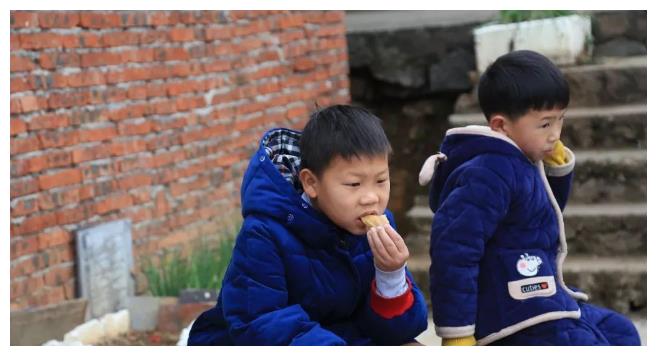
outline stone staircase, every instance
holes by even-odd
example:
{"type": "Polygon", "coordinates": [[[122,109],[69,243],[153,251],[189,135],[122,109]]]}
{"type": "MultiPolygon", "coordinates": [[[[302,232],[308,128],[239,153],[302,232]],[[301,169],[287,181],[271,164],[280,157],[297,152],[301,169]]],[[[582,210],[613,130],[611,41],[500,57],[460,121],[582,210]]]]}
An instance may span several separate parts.
{"type": "MultiPolygon", "coordinates": [[[[564,215],[569,254],[564,265],[564,278],[567,284],[581,289],[589,295],[591,303],[631,315],[634,320],[645,320],[647,305],[647,211],[646,207],[647,169],[646,130],[647,125],[646,86],[647,63],[645,57],[631,57],[611,60],[599,60],[596,64],[562,68],[571,86],[571,104],[567,113],[561,140],[575,153],[577,161],[571,194],[564,215]]],[[[414,207],[406,214],[415,228],[406,240],[412,255],[408,265],[430,304],[429,291],[429,236],[433,214],[428,206],[428,189],[424,186],[415,200],[414,207]]],[[[477,103],[472,103],[449,117],[450,126],[463,126],[471,124],[485,125],[486,121],[481,113],[475,112],[477,103]]]]}

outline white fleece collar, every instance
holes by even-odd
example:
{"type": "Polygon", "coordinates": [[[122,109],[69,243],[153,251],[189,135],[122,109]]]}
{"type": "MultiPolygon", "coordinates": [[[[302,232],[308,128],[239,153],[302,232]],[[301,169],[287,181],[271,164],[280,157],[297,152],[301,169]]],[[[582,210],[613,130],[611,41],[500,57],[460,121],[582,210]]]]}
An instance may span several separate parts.
{"type": "Polygon", "coordinates": [[[510,144],[515,147],[522,152],[520,148],[512,139],[507,136],[493,130],[489,126],[475,125],[470,125],[463,127],[458,127],[450,129],[446,131],[446,136],[458,134],[481,135],[499,139],[504,141],[510,144]]]}

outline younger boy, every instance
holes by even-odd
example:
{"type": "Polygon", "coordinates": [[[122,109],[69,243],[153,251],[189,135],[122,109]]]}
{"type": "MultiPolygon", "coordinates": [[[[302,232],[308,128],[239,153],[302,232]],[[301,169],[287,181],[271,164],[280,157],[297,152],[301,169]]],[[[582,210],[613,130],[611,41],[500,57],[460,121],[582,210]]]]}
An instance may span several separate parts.
{"type": "Polygon", "coordinates": [[[426,162],[420,177],[421,183],[432,179],[430,190],[430,206],[435,213],[431,232],[430,253],[431,257],[430,280],[435,329],[445,345],[640,345],[640,339],[631,321],[618,313],[586,303],[587,295],[566,286],[563,279],[563,265],[567,250],[562,213],[569,193],[576,156],[559,139],[569,98],[569,86],[559,69],[544,56],[530,51],[515,51],[500,57],[481,76],[478,91],[480,105],[489,126],[470,126],[448,130],[441,147],[441,154],[426,162]]]}
{"type": "Polygon", "coordinates": [[[314,113],[302,132],[279,128],[268,131],[264,136],[244,175],[241,191],[243,222],[216,306],[202,314],[194,323],[188,339],[188,345],[398,345],[412,342],[427,326],[427,310],[422,294],[405,268],[408,251],[401,237],[389,224],[368,229],[361,219],[367,216],[385,214],[392,222],[392,214],[386,209],[390,189],[388,159],[391,148],[378,118],[363,109],[339,104],[314,113]]]}

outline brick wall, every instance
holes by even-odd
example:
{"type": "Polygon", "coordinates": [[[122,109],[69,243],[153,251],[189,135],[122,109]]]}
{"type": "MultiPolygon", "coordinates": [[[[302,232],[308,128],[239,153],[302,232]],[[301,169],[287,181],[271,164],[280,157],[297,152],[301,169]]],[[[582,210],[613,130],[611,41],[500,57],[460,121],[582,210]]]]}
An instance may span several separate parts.
{"type": "Polygon", "coordinates": [[[82,227],[123,218],[132,219],[134,258],[179,245],[202,236],[216,234],[226,219],[239,212],[239,189],[244,169],[260,135],[268,128],[280,126],[302,128],[314,106],[350,102],[344,16],[340,11],[190,11],[38,12],[12,11],[10,16],[11,208],[11,310],[59,302],[76,297],[74,231],[82,227]]]}

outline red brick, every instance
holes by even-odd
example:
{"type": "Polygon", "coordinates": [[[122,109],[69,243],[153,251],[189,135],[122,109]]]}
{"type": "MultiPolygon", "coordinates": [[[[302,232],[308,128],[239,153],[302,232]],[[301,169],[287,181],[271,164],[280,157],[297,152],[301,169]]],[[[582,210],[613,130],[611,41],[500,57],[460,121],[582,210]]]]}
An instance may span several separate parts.
{"type": "Polygon", "coordinates": [[[51,11],[46,12],[39,12],[39,26],[43,28],[68,28],[75,27],[79,24],[80,18],[79,13],[75,12],[51,11]]]}
{"type": "Polygon", "coordinates": [[[13,136],[23,133],[27,131],[27,124],[23,120],[16,118],[11,118],[10,121],[10,135],[13,136]]]}
{"type": "Polygon", "coordinates": [[[62,225],[77,223],[86,219],[91,216],[94,212],[92,204],[84,204],[82,205],[78,205],[71,208],[63,209],[57,209],[55,212],[57,224],[62,225]]]}
{"type": "Polygon", "coordinates": [[[118,124],[118,133],[123,136],[136,135],[144,135],[151,132],[151,123],[149,120],[139,123],[127,123],[123,122],[118,124]]]}
{"type": "Polygon", "coordinates": [[[114,65],[121,64],[122,62],[121,54],[116,52],[94,52],[90,53],[86,53],[80,54],[80,66],[83,67],[101,66],[108,65],[114,65]]]}
{"type": "Polygon", "coordinates": [[[287,110],[286,115],[288,119],[298,117],[306,117],[306,116],[308,112],[307,107],[303,106],[301,106],[297,107],[291,108],[287,110]]]}
{"type": "Polygon", "coordinates": [[[47,232],[43,232],[38,235],[38,246],[39,250],[44,250],[51,247],[55,246],[59,246],[64,244],[68,244],[73,242],[73,234],[66,230],[60,227],[55,227],[52,229],[48,229],[47,232]]]}
{"type": "Polygon", "coordinates": [[[16,114],[21,113],[22,110],[20,100],[19,98],[13,98],[11,99],[10,100],[10,113],[12,114],[16,114]]]}
{"type": "Polygon", "coordinates": [[[38,134],[39,140],[41,144],[41,147],[45,148],[62,147],[73,146],[77,144],[79,139],[79,134],[77,130],[70,130],[68,131],[46,131],[38,134]]]}
{"type": "MultiPolygon", "coordinates": [[[[19,261],[12,261],[10,267],[10,277],[12,288],[12,296],[13,294],[14,280],[19,277],[30,275],[36,271],[35,264],[33,260],[35,258],[26,258],[19,261]]],[[[37,259],[39,258],[35,256],[37,259]]]]}
{"type": "Polygon", "coordinates": [[[128,207],[132,205],[132,198],[130,194],[123,193],[111,196],[95,204],[95,211],[99,214],[104,214],[111,211],[118,210],[128,207]]]}
{"type": "Polygon", "coordinates": [[[118,184],[120,189],[127,191],[137,187],[148,186],[152,183],[152,179],[150,174],[137,174],[118,179],[118,184]]]}
{"type": "Polygon", "coordinates": [[[84,28],[100,29],[107,28],[113,28],[120,27],[121,21],[120,16],[114,12],[83,12],[80,16],[80,26],[84,28]]]}
{"type": "Polygon", "coordinates": [[[82,180],[85,181],[90,180],[94,180],[100,177],[110,176],[115,173],[115,165],[110,162],[93,162],[89,164],[80,165],[82,173],[82,180]]]}
{"type": "Polygon", "coordinates": [[[18,179],[12,179],[10,185],[10,196],[12,199],[16,197],[21,196],[27,195],[35,192],[39,190],[38,182],[35,178],[29,177],[18,179]]]}
{"type": "Polygon", "coordinates": [[[81,172],[79,168],[73,169],[65,169],[59,172],[54,174],[46,175],[39,176],[39,186],[41,190],[47,190],[52,188],[74,184],[81,182],[81,172]]]}
{"type": "Polygon", "coordinates": [[[74,266],[72,263],[67,265],[53,266],[45,273],[44,278],[44,282],[46,286],[61,286],[67,281],[74,277],[74,266]]]}
{"type": "Polygon", "coordinates": [[[24,95],[26,96],[21,96],[19,99],[21,108],[21,112],[25,113],[37,110],[39,110],[39,103],[37,97],[32,95],[24,95]]]}
{"type": "Polygon", "coordinates": [[[11,217],[13,218],[31,214],[38,212],[39,210],[37,199],[34,195],[30,197],[20,198],[12,200],[10,205],[11,209],[11,217]]]}
{"type": "MultiPolygon", "coordinates": [[[[144,221],[146,221],[152,219],[152,211],[149,209],[144,208],[141,208],[133,210],[127,212],[127,216],[131,219],[133,223],[138,223],[144,221]]],[[[130,193],[133,198],[134,201],[134,193],[130,193]]]]}
{"type": "Polygon", "coordinates": [[[237,162],[241,159],[239,155],[240,154],[230,154],[222,156],[215,160],[215,167],[222,167],[229,166],[237,162]]]}
{"type": "Polygon", "coordinates": [[[12,29],[27,28],[35,28],[39,26],[38,17],[36,13],[32,11],[10,11],[10,24],[12,29]]]}
{"type": "Polygon", "coordinates": [[[41,53],[38,61],[40,66],[44,69],[53,69],[57,67],[76,67],[80,66],[80,56],[76,53],[70,53],[57,52],[53,53],[41,53]]]}
{"type": "Polygon", "coordinates": [[[56,191],[51,191],[43,192],[39,195],[38,202],[40,209],[45,211],[54,209],[58,207],[64,206],[77,203],[81,200],[80,197],[79,188],[72,188],[56,191]]]}
{"type": "Polygon", "coordinates": [[[78,193],[79,191],[79,195],[80,201],[82,201],[93,198],[95,194],[95,186],[93,185],[86,185],[88,186],[83,186],[79,188],[78,193]]]}
{"type": "Polygon", "coordinates": [[[110,151],[113,156],[119,156],[142,152],[146,150],[146,143],[141,140],[135,140],[131,141],[117,142],[111,144],[110,151]]]}
{"type": "Polygon", "coordinates": [[[35,65],[32,59],[28,57],[24,56],[16,55],[10,55],[10,72],[19,72],[30,71],[34,69],[35,65]]]}
{"type": "Polygon", "coordinates": [[[233,37],[233,31],[232,27],[227,26],[225,27],[205,27],[205,41],[220,40],[227,40],[233,37]]]}
{"type": "Polygon", "coordinates": [[[27,91],[34,90],[35,86],[35,82],[31,79],[34,77],[15,77],[10,79],[10,93],[15,93],[27,91]]]}
{"type": "Polygon", "coordinates": [[[148,16],[148,24],[152,26],[172,25],[177,23],[177,16],[175,13],[173,14],[167,11],[149,11],[148,16]]]}
{"type": "Polygon", "coordinates": [[[132,27],[134,26],[143,27],[148,25],[148,12],[144,11],[126,11],[119,13],[120,18],[122,27],[132,27]]]}
{"type": "MultiPolygon", "coordinates": [[[[135,205],[139,205],[147,203],[149,203],[152,201],[151,196],[151,187],[150,186],[146,187],[132,190],[130,194],[133,200],[133,204],[135,205]]],[[[149,213],[149,219],[153,215],[149,213]]]]}
{"type": "Polygon", "coordinates": [[[141,34],[137,32],[118,31],[116,32],[111,32],[103,34],[101,40],[103,47],[113,47],[133,45],[138,45],[140,42],[141,34]]]}
{"type": "MultiPolygon", "coordinates": [[[[14,231],[16,235],[25,235],[27,234],[41,231],[48,227],[53,226],[57,224],[57,219],[55,213],[46,213],[38,215],[32,215],[28,217],[21,223],[17,225],[11,224],[15,226],[14,231]]],[[[34,238],[34,244],[36,249],[37,242],[36,235],[34,238]]]]}
{"type": "Polygon", "coordinates": [[[28,136],[25,138],[11,138],[10,143],[10,154],[13,155],[18,154],[40,150],[41,146],[40,140],[35,136],[28,136]]]}
{"type": "Polygon", "coordinates": [[[154,54],[154,58],[159,61],[190,60],[189,52],[185,48],[179,47],[171,47],[169,48],[163,48],[156,50],[154,54]]]}
{"type": "Polygon", "coordinates": [[[178,28],[174,28],[169,31],[169,37],[170,41],[175,42],[180,42],[193,41],[194,39],[194,30],[190,28],[186,28],[176,27],[178,28]]]}
{"type": "Polygon", "coordinates": [[[165,215],[169,212],[171,208],[167,198],[166,197],[165,192],[161,191],[157,195],[155,199],[155,203],[154,212],[155,217],[160,217],[165,215]]]}
{"type": "Polygon", "coordinates": [[[96,129],[80,130],[80,142],[89,142],[111,140],[117,136],[117,130],[115,126],[105,127],[96,129]]]}
{"type": "Polygon", "coordinates": [[[303,57],[302,58],[296,59],[294,62],[293,67],[295,71],[299,71],[301,72],[305,71],[309,71],[315,68],[315,62],[311,59],[303,57]]]}
{"type": "Polygon", "coordinates": [[[98,48],[103,47],[103,36],[99,34],[93,33],[82,33],[79,38],[80,46],[80,47],[93,48],[98,48]]]}
{"type": "Polygon", "coordinates": [[[343,22],[344,16],[344,12],[342,11],[326,11],[324,15],[324,20],[327,22],[343,22]]]}
{"type": "Polygon", "coordinates": [[[37,33],[28,33],[19,35],[19,39],[21,48],[26,49],[64,48],[74,48],[79,47],[79,40],[76,35],[60,34],[48,32],[39,32],[37,33]]]}
{"type": "Polygon", "coordinates": [[[47,114],[45,115],[35,116],[27,123],[27,127],[30,131],[48,129],[55,129],[60,127],[64,127],[68,125],[68,119],[66,116],[59,114],[47,114]]]}
{"type": "Polygon", "coordinates": [[[121,52],[121,58],[123,62],[138,62],[136,63],[145,62],[150,62],[154,61],[155,54],[155,50],[152,48],[141,48],[136,50],[128,51],[121,52]]]}
{"type": "Polygon", "coordinates": [[[292,27],[301,27],[304,25],[305,19],[304,21],[304,16],[300,14],[290,14],[279,18],[278,25],[281,29],[284,29],[292,27]]]}
{"type": "Polygon", "coordinates": [[[112,152],[111,151],[112,144],[110,142],[106,144],[100,144],[93,146],[81,148],[74,149],[71,153],[73,163],[78,163],[86,161],[99,159],[103,158],[110,157],[112,152]]]}

